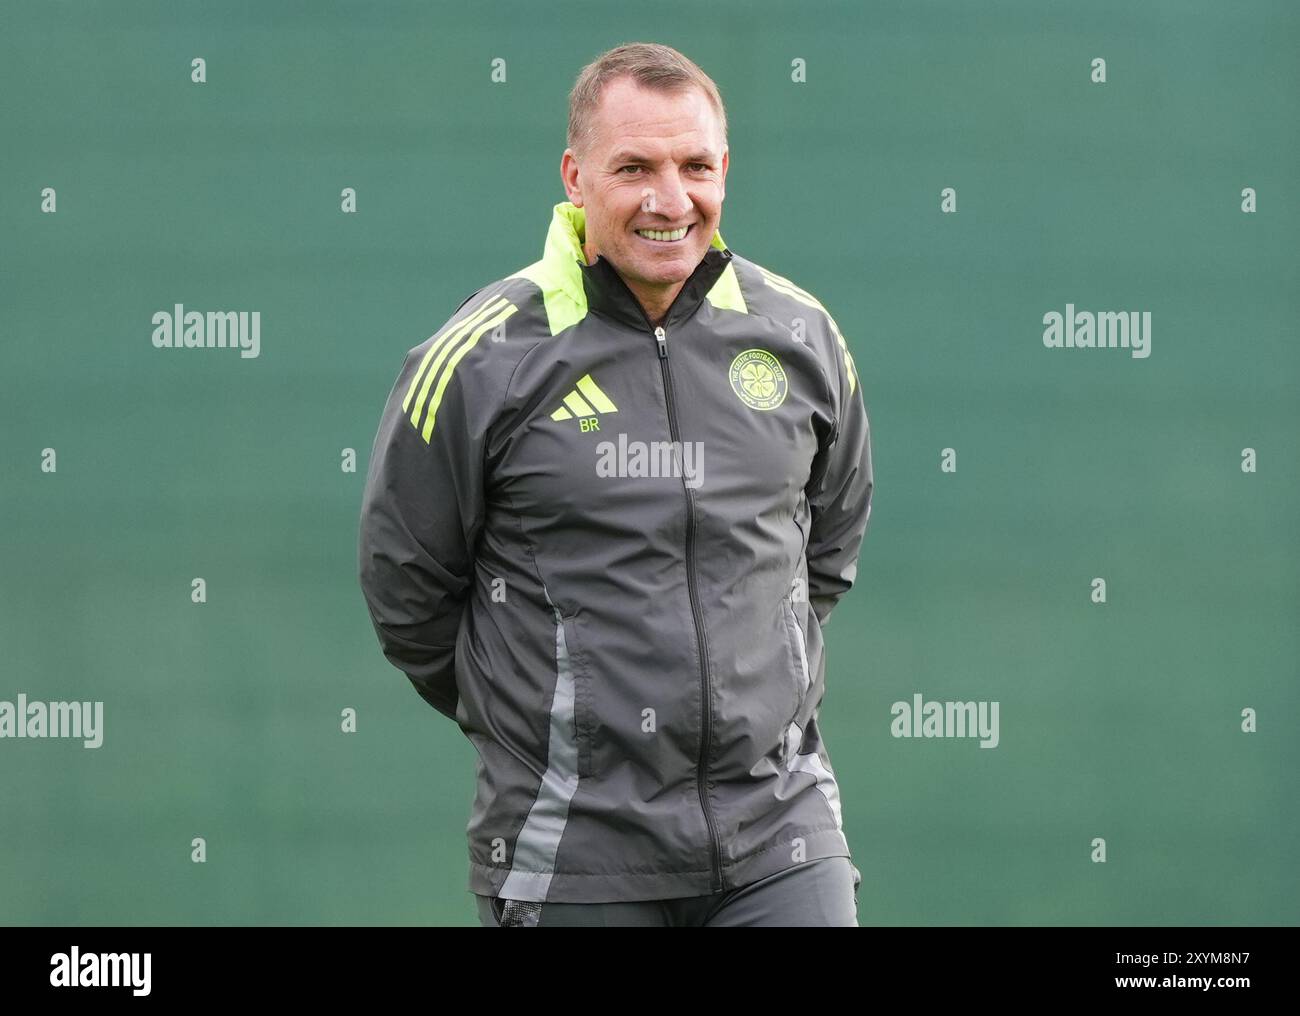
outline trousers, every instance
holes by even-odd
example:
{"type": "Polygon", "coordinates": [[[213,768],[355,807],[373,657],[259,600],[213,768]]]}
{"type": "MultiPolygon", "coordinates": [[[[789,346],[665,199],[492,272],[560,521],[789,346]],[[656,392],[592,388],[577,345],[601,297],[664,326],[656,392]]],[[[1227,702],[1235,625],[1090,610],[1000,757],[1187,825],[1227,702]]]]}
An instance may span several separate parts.
{"type": "Polygon", "coordinates": [[[535,926],[571,927],[857,927],[857,892],[862,876],[848,857],[838,856],[806,861],[753,883],[720,894],[651,901],[593,903],[531,902],[476,895],[479,919],[483,927],[535,926]]]}

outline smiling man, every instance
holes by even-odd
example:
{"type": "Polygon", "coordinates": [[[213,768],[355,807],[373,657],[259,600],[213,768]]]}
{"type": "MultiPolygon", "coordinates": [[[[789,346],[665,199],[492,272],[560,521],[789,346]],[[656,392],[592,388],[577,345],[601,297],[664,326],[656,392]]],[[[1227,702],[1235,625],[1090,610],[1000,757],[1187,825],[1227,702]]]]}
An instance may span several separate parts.
{"type": "Polygon", "coordinates": [[[725,110],[716,85],[696,64],[666,45],[631,44],[609,51],[583,69],[573,89],[561,176],[569,200],[555,206],[540,260],[473,293],[431,337],[408,351],[374,442],[361,512],[359,576],[381,648],[431,706],[454,721],[478,751],[476,794],[468,827],[470,884],[483,925],[856,926],[857,872],[844,834],[839,788],[817,720],[827,684],[822,628],[854,581],[873,491],[868,419],[853,356],[827,309],[801,286],[729,250],[719,231],[728,160],[725,110]]]}
{"type": "Polygon", "coordinates": [[[573,205],[585,210],[584,256],[589,264],[602,255],[611,261],[654,325],[659,325],[682,287],[703,259],[720,222],[728,160],[723,112],[700,87],[667,94],[641,86],[634,77],[623,76],[608,82],[596,99],[597,79],[585,84],[572,102],[569,146],[562,157],[561,176],[573,205]]]}

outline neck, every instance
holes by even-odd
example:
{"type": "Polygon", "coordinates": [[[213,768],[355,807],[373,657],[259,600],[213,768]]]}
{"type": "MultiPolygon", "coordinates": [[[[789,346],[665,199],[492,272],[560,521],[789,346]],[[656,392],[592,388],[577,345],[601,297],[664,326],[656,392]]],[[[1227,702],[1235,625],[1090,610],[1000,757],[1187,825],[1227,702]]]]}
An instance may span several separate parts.
{"type": "MultiPolygon", "coordinates": [[[[628,278],[611,263],[641,307],[652,327],[657,327],[661,325],[673,303],[685,284],[685,280],[661,286],[653,286],[628,278]]],[[[599,253],[583,242],[583,254],[587,264],[592,265],[599,253]]]]}
{"type": "Polygon", "coordinates": [[[642,307],[653,328],[662,324],[674,300],[684,286],[684,282],[675,283],[666,291],[659,287],[650,290],[642,284],[624,277],[624,281],[642,307]]]}

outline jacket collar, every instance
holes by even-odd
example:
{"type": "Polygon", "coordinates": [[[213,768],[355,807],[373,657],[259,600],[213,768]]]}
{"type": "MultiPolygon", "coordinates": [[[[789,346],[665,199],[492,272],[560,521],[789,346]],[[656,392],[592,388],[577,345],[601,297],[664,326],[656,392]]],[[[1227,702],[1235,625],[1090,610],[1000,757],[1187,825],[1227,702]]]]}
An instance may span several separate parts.
{"type": "MultiPolygon", "coordinates": [[[[542,260],[547,269],[546,273],[575,302],[579,301],[589,310],[641,330],[649,330],[649,323],[642,307],[615,268],[605,257],[598,255],[594,264],[587,265],[582,247],[585,236],[585,211],[566,201],[555,205],[542,260]]],[[[715,231],[710,247],[675,299],[664,322],[667,329],[692,316],[729,267],[733,254],[726,246],[719,232],[715,231]]]]}

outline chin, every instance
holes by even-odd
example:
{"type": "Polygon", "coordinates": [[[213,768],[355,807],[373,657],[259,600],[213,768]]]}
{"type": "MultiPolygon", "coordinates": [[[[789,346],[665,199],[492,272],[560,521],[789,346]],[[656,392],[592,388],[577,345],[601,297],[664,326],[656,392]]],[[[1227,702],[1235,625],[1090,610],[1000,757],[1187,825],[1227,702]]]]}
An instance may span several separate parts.
{"type": "Polygon", "coordinates": [[[667,271],[655,271],[648,266],[643,274],[643,280],[648,283],[660,285],[673,284],[683,282],[690,277],[693,268],[667,271]]]}

